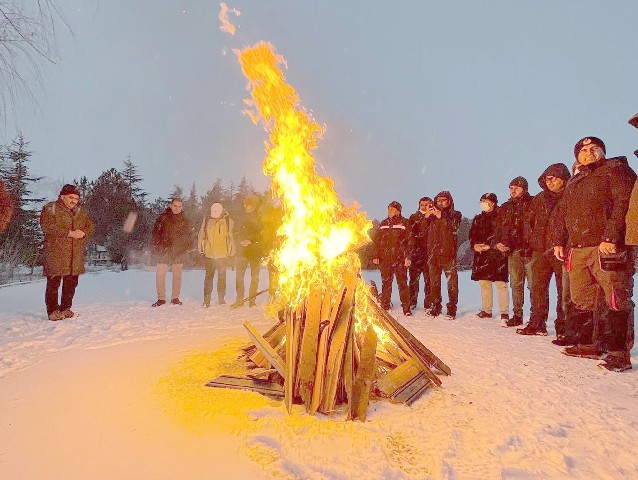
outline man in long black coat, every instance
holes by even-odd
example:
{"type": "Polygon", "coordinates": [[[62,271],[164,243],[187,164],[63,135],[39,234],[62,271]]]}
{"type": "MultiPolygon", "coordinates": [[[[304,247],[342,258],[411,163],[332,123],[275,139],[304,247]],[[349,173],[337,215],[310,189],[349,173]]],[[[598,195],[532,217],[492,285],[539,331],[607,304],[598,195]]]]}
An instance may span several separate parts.
{"type": "Polygon", "coordinates": [[[407,269],[411,263],[413,244],[409,221],[401,215],[401,203],[394,201],[388,205],[388,217],[380,223],[374,242],[375,251],[373,255],[373,263],[380,266],[382,281],[382,290],[380,299],[382,308],[390,310],[393,277],[396,276],[403,313],[407,316],[411,316],[409,289],[407,283],[407,269]]]}
{"type": "Polygon", "coordinates": [[[409,278],[410,298],[411,308],[416,308],[418,301],[418,297],[421,277],[423,277],[424,287],[424,309],[431,308],[427,301],[429,290],[429,278],[427,256],[427,238],[428,228],[432,218],[427,215],[428,209],[433,208],[433,200],[428,197],[422,197],[419,201],[419,209],[409,217],[414,244],[413,253],[409,270],[409,278]]]}

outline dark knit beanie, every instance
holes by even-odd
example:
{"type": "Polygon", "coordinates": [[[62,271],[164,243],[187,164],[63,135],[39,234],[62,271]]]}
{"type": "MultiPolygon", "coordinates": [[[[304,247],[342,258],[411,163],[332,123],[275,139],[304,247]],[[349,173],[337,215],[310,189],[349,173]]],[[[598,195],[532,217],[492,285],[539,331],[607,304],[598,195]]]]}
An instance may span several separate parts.
{"type": "Polygon", "coordinates": [[[638,113],[632,117],[627,122],[636,128],[638,128],[638,113]]]}
{"type": "Polygon", "coordinates": [[[401,213],[402,209],[402,207],[400,203],[396,201],[392,201],[388,206],[388,208],[392,207],[396,209],[401,213]]]}
{"type": "Polygon", "coordinates": [[[578,141],[574,148],[574,155],[577,159],[580,151],[584,146],[593,144],[599,146],[603,151],[606,155],[606,148],[604,142],[600,139],[596,137],[591,136],[585,137],[578,141]]]}
{"type": "Polygon", "coordinates": [[[524,192],[528,190],[528,183],[527,181],[524,177],[520,176],[515,178],[510,182],[509,186],[517,186],[523,188],[524,192]]]}
{"type": "Polygon", "coordinates": [[[60,192],[60,195],[68,195],[73,194],[78,196],[79,198],[80,194],[80,192],[76,185],[70,184],[65,184],[62,188],[60,192]]]}
{"type": "Polygon", "coordinates": [[[481,196],[480,201],[486,200],[495,203],[493,204],[498,204],[498,200],[496,194],[492,193],[486,193],[481,196]]]}

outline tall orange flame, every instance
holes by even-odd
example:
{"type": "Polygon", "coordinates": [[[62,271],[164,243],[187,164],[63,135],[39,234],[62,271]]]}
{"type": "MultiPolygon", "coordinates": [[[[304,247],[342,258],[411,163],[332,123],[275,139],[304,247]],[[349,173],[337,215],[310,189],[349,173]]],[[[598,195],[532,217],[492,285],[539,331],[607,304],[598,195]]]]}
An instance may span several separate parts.
{"type": "Polygon", "coordinates": [[[237,52],[244,73],[249,81],[252,99],[244,102],[251,108],[247,112],[255,123],[261,123],[270,135],[266,145],[267,154],[263,167],[264,173],[272,178],[272,193],[283,201],[284,217],[279,233],[283,241],[272,256],[280,274],[279,303],[295,309],[308,296],[311,286],[319,285],[329,289],[339,289],[345,276],[359,276],[360,262],[354,250],[370,241],[368,232],[372,225],[363,212],[358,212],[358,205],[344,206],[337,197],[332,179],[321,176],[315,171],[315,160],[311,154],[324,131],[300,105],[299,98],[293,87],[286,82],[280,66],[286,66],[283,57],[275,54],[272,44],[262,42],[254,46],[237,52]]]}

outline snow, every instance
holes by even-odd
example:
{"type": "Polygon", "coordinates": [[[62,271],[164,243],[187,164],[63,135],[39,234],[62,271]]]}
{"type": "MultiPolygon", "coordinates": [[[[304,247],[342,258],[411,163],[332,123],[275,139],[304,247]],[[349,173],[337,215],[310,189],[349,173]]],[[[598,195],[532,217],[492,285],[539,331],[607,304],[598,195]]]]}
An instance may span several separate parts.
{"type": "MultiPolygon", "coordinates": [[[[500,320],[480,320],[473,316],[480,308],[479,285],[461,272],[459,319],[427,319],[420,310],[411,318],[402,317],[395,297],[393,314],[452,369],[453,375],[442,378],[443,388],[430,390],[411,407],[383,402],[372,403],[366,423],[345,421],[345,414],[308,416],[300,405],[288,416],[282,403],[253,393],[203,387],[206,382],[219,374],[237,371],[237,348],[248,341],[242,323],[248,320],[263,332],[274,322],[265,316],[262,296],[258,308],[200,307],[203,271],[185,271],[181,306],[149,307],[154,300],[154,270],[135,269],[122,272],[105,271],[81,276],[74,307],[79,317],[54,323],[44,319],[44,281],[0,287],[0,479],[257,479],[457,479],[638,478],[638,370],[618,374],[599,369],[595,361],[562,356],[549,337],[525,337],[501,326],[500,320]]],[[[378,272],[363,272],[367,279],[378,279],[378,272]]],[[[231,291],[235,276],[229,271],[228,282],[231,291]]],[[[631,355],[635,368],[638,360],[635,348],[631,355]]],[[[266,284],[266,271],[262,271],[261,286],[266,284]]]]}

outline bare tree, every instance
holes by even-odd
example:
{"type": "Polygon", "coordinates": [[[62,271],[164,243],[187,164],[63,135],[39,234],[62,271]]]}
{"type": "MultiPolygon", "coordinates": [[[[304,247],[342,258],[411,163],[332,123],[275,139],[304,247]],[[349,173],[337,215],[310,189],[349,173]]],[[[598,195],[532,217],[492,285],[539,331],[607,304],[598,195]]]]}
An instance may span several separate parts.
{"type": "Polygon", "coordinates": [[[62,22],[68,29],[68,25],[54,0],[0,0],[0,118],[4,122],[7,118],[7,111],[13,111],[15,99],[22,94],[37,104],[33,91],[33,83],[41,86],[40,66],[43,62],[56,63],[55,35],[57,23],[62,22]]]}

